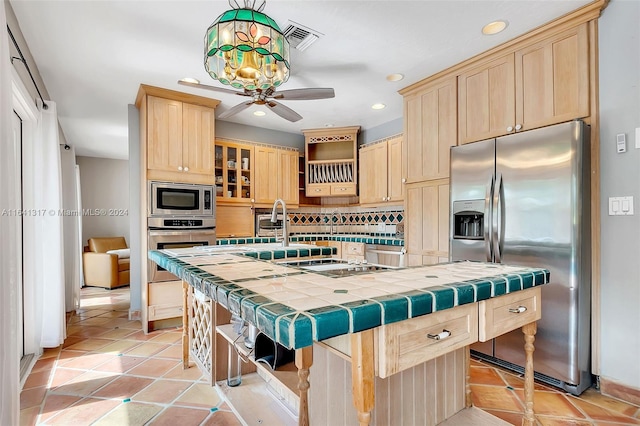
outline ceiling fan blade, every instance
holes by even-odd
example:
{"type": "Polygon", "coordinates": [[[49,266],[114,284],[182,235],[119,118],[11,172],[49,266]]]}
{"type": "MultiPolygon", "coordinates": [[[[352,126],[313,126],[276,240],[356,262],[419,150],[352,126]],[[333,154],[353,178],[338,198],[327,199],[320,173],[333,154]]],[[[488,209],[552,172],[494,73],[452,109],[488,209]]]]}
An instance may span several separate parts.
{"type": "Polygon", "coordinates": [[[334,98],[335,93],[333,88],[303,88],[301,89],[294,89],[279,91],[273,96],[274,99],[295,100],[308,100],[334,98]]]}
{"type": "Polygon", "coordinates": [[[295,122],[303,118],[303,117],[293,110],[286,106],[274,101],[270,101],[265,104],[274,111],[274,113],[287,120],[293,122],[295,122]]]}
{"type": "Polygon", "coordinates": [[[218,116],[219,119],[223,119],[229,117],[242,111],[246,109],[254,103],[253,101],[248,101],[250,102],[244,102],[237,105],[222,113],[218,116]]]}
{"type": "Polygon", "coordinates": [[[232,94],[243,96],[251,96],[251,94],[249,93],[213,86],[200,83],[196,83],[188,82],[182,80],[178,80],[178,84],[191,87],[205,89],[217,92],[232,94]]]}

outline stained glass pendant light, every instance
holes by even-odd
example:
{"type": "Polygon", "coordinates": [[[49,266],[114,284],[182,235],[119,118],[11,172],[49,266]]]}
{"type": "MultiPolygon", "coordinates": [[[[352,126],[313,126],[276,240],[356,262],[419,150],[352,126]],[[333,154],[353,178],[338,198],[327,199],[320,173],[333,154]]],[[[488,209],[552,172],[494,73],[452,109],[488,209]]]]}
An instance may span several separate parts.
{"type": "Polygon", "coordinates": [[[211,77],[226,85],[241,89],[254,90],[280,86],[288,80],[290,68],[289,59],[289,43],[274,20],[261,12],[266,4],[265,0],[243,0],[244,8],[235,0],[229,0],[232,9],[220,15],[208,28],[205,39],[205,68],[211,77]]]}

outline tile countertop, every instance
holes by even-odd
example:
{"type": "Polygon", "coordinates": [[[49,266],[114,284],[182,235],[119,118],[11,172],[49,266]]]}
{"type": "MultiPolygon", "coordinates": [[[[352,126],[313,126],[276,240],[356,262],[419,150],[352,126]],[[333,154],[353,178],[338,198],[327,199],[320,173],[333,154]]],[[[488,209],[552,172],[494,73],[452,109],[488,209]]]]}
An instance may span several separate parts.
{"type": "MultiPolygon", "coordinates": [[[[387,234],[290,234],[290,242],[304,242],[327,241],[333,241],[356,242],[368,244],[372,244],[396,246],[404,246],[404,239],[387,234]]],[[[218,239],[216,243],[218,245],[249,244],[258,243],[272,243],[277,241],[275,237],[248,237],[244,238],[232,238],[218,239]]]]}
{"type": "Polygon", "coordinates": [[[220,251],[205,253],[194,250],[168,252],[164,250],[148,252],[150,259],[187,282],[196,289],[256,326],[270,338],[289,348],[299,349],[328,338],[360,331],[486,299],[548,283],[550,273],[546,269],[471,262],[459,262],[370,272],[351,276],[333,277],[280,264],[260,260],[262,251],[253,251],[257,256],[225,252],[221,247],[220,251]]]}

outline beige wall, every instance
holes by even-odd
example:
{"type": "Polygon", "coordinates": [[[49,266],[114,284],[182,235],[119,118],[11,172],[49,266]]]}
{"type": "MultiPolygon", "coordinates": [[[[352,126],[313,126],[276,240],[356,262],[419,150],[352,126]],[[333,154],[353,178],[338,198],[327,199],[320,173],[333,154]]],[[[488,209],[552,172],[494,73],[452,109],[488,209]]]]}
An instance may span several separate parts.
{"type": "Polygon", "coordinates": [[[78,156],[75,161],[79,166],[82,203],[82,207],[85,211],[82,218],[83,222],[82,241],[86,246],[88,238],[104,236],[124,236],[129,244],[130,240],[128,208],[129,210],[129,160],[120,160],[78,156]],[[85,213],[87,209],[101,209],[107,213],[103,212],[93,215],[85,213]],[[124,209],[128,213],[124,215],[120,214],[124,209]]]}

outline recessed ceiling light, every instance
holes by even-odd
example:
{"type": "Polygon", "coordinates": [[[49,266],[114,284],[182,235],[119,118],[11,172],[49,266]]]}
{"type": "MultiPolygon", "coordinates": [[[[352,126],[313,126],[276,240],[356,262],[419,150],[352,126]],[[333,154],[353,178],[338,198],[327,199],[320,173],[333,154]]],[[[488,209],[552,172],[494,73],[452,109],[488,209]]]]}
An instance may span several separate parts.
{"type": "Polygon", "coordinates": [[[201,82],[197,79],[189,77],[185,77],[180,80],[181,81],[189,83],[198,84],[201,82]]]}
{"type": "Polygon", "coordinates": [[[252,113],[256,116],[264,116],[267,114],[263,111],[259,110],[255,111],[252,113]]]}
{"type": "Polygon", "coordinates": [[[377,110],[383,109],[387,106],[386,105],[381,103],[377,103],[371,106],[373,107],[370,108],[377,110]]]}
{"type": "Polygon", "coordinates": [[[326,123],[328,124],[323,125],[328,128],[333,127],[334,127],[334,124],[330,123],[326,123]]]}
{"type": "Polygon", "coordinates": [[[395,73],[387,76],[386,79],[391,82],[399,81],[403,79],[404,77],[404,75],[399,73],[395,73]]]}
{"type": "Polygon", "coordinates": [[[490,23],[486,25],[482,28],[482,33],[485,35],[493,35],[498,33],[504,30],[508,26],[508,22],[504,20],[499,20],[490,23]]]}

